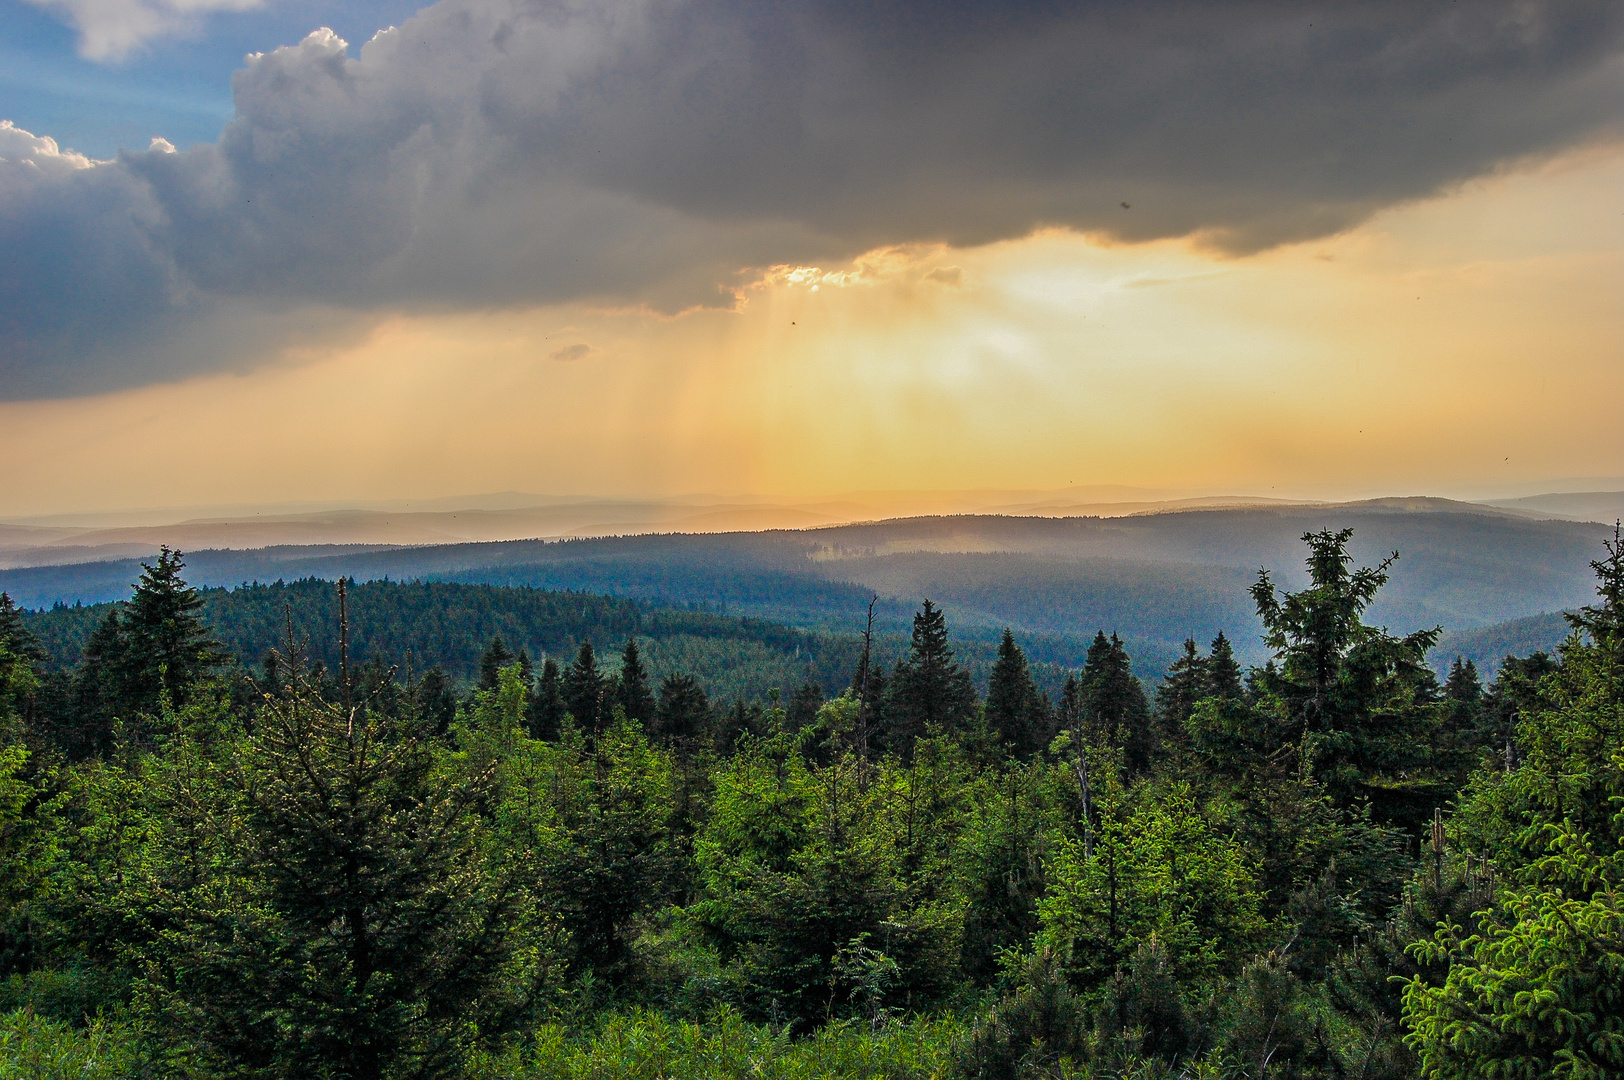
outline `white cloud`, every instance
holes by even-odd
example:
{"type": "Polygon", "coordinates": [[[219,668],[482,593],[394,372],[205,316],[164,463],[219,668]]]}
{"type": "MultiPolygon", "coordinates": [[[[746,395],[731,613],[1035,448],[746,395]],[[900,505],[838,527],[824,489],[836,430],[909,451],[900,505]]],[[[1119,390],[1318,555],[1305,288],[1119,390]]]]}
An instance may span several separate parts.
{"type": "Polygon", "coordinates": [[[15,126],[11,120],[0,120],[0,169],[17,168],[34,171],[42,176],[60,176],[106,162],[98,162],[72,150],[62,151],[54,139],[48,136],[39,136],[15,126]]]}

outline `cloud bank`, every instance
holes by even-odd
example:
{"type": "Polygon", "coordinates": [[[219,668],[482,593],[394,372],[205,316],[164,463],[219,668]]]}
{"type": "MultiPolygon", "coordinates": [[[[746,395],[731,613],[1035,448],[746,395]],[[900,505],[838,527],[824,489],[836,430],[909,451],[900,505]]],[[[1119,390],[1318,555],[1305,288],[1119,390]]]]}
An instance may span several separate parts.
{"type": "Polygon", "coordinates": [[[234,79],[237,114],[218,142],[175,154],[166,145],[95,164],[8,125],[0,140],[0,398],[55,396],[138,384],[238,362],[299,336],[338,333],[377,310],[451,311],[581,300],[667,309],[730,304],[747,268],[835,261],[885,244],[975,245],[1056,225],[1130,241],[1189,235],[1234,254],[1337,232],[1394,203],[1424,196],[1505,164],[1618,132],[1624,93],[1624,7],[1612,2],[1334,3],[952,4],[694,0],[443,0],[350,53],[330,30],[250,59],[234,79]]]}

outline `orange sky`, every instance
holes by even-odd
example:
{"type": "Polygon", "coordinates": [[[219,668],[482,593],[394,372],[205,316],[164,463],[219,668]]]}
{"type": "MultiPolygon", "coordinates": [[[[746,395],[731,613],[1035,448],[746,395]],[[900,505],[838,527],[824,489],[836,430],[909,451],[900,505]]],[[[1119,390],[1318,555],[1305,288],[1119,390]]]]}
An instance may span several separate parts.
{"type": "Polygon", "coordinates": [[[291,352],[269,367],[84,398],[0,404],[0,516],[172,505],[430,497],[511,489],[552,494],[651,495],[705,492],[796,497],[874,489],[1054,488],[1107,484],[1213,492],[1315,496],[1521,492],[1566,478],[1624,475],[1624,147],[1609,144],[1470,184],[1448,195],[1386,211],[1346,234],[1237,259],[1210,254],[1192,240],[1109,246],[1074,233],[1050,232],[979,248],[880,250],[842,267],[762,269],[734,312],[698,311],[675,317],[567,306],[448,315],[385,314],[345,340],[291,352]]]}

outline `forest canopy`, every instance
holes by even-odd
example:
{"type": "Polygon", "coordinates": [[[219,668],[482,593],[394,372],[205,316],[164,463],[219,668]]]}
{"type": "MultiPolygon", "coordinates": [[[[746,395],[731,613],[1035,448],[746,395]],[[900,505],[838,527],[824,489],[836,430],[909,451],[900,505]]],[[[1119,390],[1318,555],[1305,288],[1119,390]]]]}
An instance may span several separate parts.
{"type": "Polygon", "coordinates": [[[1507,657],[1488,687],[1469,661],[1438,678],[1425,662],[1436,631],[1395,636],[1364,621],[1391,565],[1355,566],[1346,530],[1305,534],[1308,585],[1292,592],[1262,573],[1250,590],[1270,659],[1244,670],[1227,635],[1191,642],[1150,688],[1120,638],[1102,628],[1075,669],[1040,672],[1012,631],[971,671],[942,608],[924,600],[905,642],[871,633],[838,640],[766,624],[579,594],[442,586],[305,582],[202,593],[187,585],[181,555],[165,550],[122,604],[27,615],[0,596],[0,1043],[27,1075],[347,1078],[592,1076],[1333,1077],[1624,1076],[1624,809],[1624,548],[1616,537],[1594,565],[1599,588],[1557,653],[1507,657]],[[767,688],[699,678],[683,659],[762,670],[760,656],[790,657],[767,688]]]}

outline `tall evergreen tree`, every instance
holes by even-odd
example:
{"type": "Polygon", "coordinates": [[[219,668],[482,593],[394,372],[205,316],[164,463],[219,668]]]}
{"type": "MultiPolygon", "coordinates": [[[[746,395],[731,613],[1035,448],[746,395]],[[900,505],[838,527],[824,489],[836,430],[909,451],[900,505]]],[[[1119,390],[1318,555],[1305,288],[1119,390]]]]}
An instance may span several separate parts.
{"type": "Polygon", "coordinates": [[[230,840],[213,856],[227,861],[219,878],[155,900],[166,926],[167,951],[153,986],[164,1018],[186,1037],[188,1065],[200,1058],[231,1074],[270,1077],[346,1077],[352,1080],[461,1076],[470,1051],[493,1046],[527,1016],[541,977],[534,933],[539,927],[527,861],[487,842],[482,810],[494,797],[492,771],[448,777],[409,725],[361,706],[347,709],[322,697],[296,672],[281,694],[268,699],[236,764],[242,775],[173,842],[182,871],[207,835],[230,840]]]}
{"type": "Polygon", "coordinates": [[[563,682],[558,665],[551,657],[544,659],[534,699],[530,707],[531,737],[536,739],[555,740],[559,737],[565,715],[569,711],[563,695],[563,682]]]}
{"type": "Polygon", "coordinates": [[[493,637],[481,656],[479,668],[480,674],[479,689],[486,692],[495,691],[499,684],[500,670],[514,663],[517,658],[498,634],[493,637]]]}
{"type": "Polygon", "coordinates": [[[990,674],[984,715],[987,726],[1017,758],[1028,758],[1048,744],[1053,734],[1049,709],[1032,678],[1027,661],[1009,628],[1005,628],[996,661],[990,674]]]}
{"type": "Polygon", "coordinates": [[[121,710],[118,673],[122,670],[125,643],[117,607],[112,607],[98,623],[83,648],[80,662],[74,673],[70,691],[74,718],[58,733],[57,740],[70,762],[105,754],[112,746],[117,715],[121,710]]]}
{"type": "Polygon", "coordinates": [[[603,679],[597,668],[596,660],[590,641],[582,641],[575,660],[564,677],[562,691],[565,704],[577,727],[582,731],[595,734],[603,728],[609,718],[605,715],[603,679]]]}
{"type": "Polygon", "coordinates": [[[662,682],[654,729],[658,740],[685,757],[697,750],[711,724],[711,707],[703,687],[691,676],[674,673],[666,676],[662,682]]]}
{"type": "Polygon", "coordinates": [[[1442,689],[1443,713],[1435,748],[1438,765],[1459,781],[1475,765],[1478,752],[1495,742],[1493,732],[1487,729],[1484,693],[1474,661],[1456,656],[1442,689]]]}
{"type": "Polygon", "coordinates": [[[818,714],[825,700],[822,688],[815,682],[809,680],[802,683],[791,696],[785,711],[784,723],[787,730],[794,732],[801,731],[816,722],[818,714]]]}
{"type": "Polygon", "coordinates": [[[1197,701],[1206,696],[1207,678],[1207,658],[1200,656],[1196,642],[1188,637],[1183,644],[1183,652],[1171,665],[1156,695],[1156,712],[1165,736],[1176,737],[1185,727],[1197,701]]]}
{"type": "Polygon", "coordinates": [[[961,734],[969,728],[977,700],[970,673],[956,663],[949,643],[944,613],[927,599],[914,617],[909,654],[897,664],[887,695],[884,738],[887,748],[910,760],[916,739],[934,732],[961,734]]]}
{"type": "Polygon", "coordinates": [[[446,735],[455,718],[457,705],[449,679],[441,668],[434,666],[410,689],[410,697],[420,719],[428,729],[438,736],[446,735]]]}
{"type": "Polygon", "coordinates": [[[1201,696],[1219,698],[1225,700],[1238,700],[1244,696],[1245,690],[1241,668],[1235,659],[1232,647],[1224,632],[1220,631],[1212,642],[1204,671],[1204,685],[1201,696]]]}
{"type": "Polygon", "coordinates": [[[1277,666],[1260,675],[1260,688],[1287,731],[1293,734],[1334,797],[1344,805],[1361,794],[1364,780],[1375,775],[1396,775],[1428,757],[1430,734],[1439,720],[1429,699],[1437,683],[1423,660],[1441,631],[1425,629],[1399,639],[1362,622],[1363,613],[1388,579],[1387,569],[1397,557],[1397,552],[1377,566],[1352,570],[1347,546],[1354,533],[1347,529],[1306,534],[1310,586],[1298,592],[1278,594],[1267,570],[1262,570],[1251,591],[1277,666]]]}
{"type": "Polygon", "coordinates": [[[1159,746],[1152,724],[1149,704],[1142,685],[1132,672],[1130,659],[1119,637],[1114,633],[1109,639],[1099,630],[1087,653],[1080,684],[1084,725],[1090,738],[1094,741],[1122,749],[1124,764],[1132,774],[1148,767],[1159,746]]]}
{"type": "Polygon", "coordinates": [[[622,658],[622,665],[617,687],[617,698],[627,718],[635,720],[646,725],[653,720],[656,710],[656,703],[650,686],[646,669],[642,663],[635,637],[628,637],[622,658]]]}
{"type": "Polygon", "coordinates": [[[165,693],[177,707],[189,703],[197,683],[218,671],[227,656],[201,620],[202,600],[181,576],[184,563],[180,552],[163,547],[156,564],[143,564],[143,574],[117,622],[121,640],[115,673],[118,689],[118,708],[132,720],[135,714],[155,714],[165,693]]]}
{"type": "Polygon", "coordinates": [[[45,656],[35,637],[24,624],[21,614],[7,593],[0,591],[0,715],[13,710],[21,719],[26,719],[28,699],[33,695],[45,656]]]}

